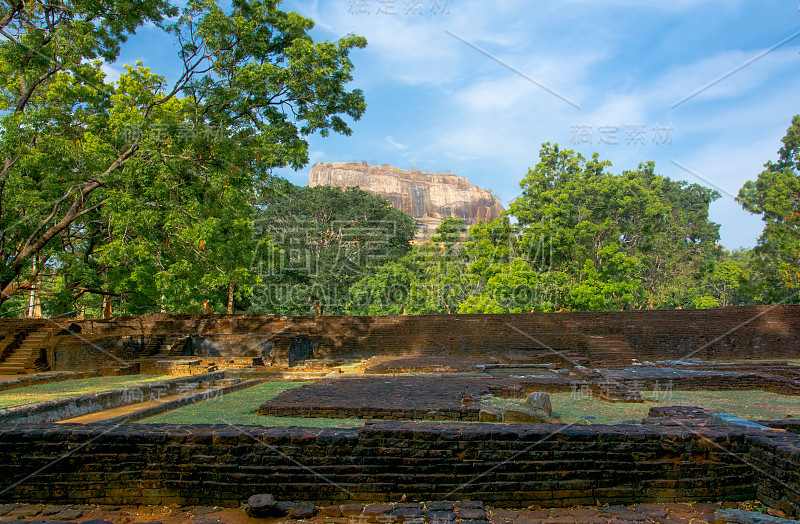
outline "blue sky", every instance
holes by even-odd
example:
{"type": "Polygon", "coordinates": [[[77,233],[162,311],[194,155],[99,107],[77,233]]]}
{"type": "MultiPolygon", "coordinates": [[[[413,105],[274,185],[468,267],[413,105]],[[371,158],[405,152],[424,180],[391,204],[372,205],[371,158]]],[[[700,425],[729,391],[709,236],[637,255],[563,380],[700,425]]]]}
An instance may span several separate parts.
{"type": "MultiPolygon", "coordinates": [[[[519,181],[537,161],[541,143],[554,142],[589,156],[595,151],[613,163],[612,172],[636,168],[640,162],[653,160],[660,175],[716,187],[726,194],[712,205],[712,219],[721,224],[722,244],[729,248],[754,245],[762,229],[761,219],[745,212],[732,200],[746,180],[755,178],[766,161],[774,160],[792,116],[800,112],[800,0],[673,0],[656,2],[637,0],[501,0],[491,3],[484,0],[320,0],[315,2],[286,0],[282,5],[317,21],[313,34],[317,40],[335,40],[351,32],[368,38],[368,48],[352,52],[355,68],[353,86],[364,89],[368,105],[364,118],[352,124],[353,136],[310,137],[310,165],[302,171],[281,170],[280,174],[296,184],[306,184],[312,163],[367,160],[374,164],[388,163],[406,169],[413,163],[430,172],[446,168],[497,194],[505,205],[519,195],[519,181]]],[[[174,62],[151,29],[143,29],[124,50],[120,63],[141,60],[169,79],[174,62]]]]}

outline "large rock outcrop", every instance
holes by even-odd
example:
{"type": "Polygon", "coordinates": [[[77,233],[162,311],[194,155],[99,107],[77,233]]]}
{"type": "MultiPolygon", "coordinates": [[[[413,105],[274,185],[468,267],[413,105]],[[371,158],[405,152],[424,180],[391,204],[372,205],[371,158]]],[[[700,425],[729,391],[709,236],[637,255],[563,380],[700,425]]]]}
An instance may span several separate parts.
{"type": "Polygon", "coordinates": [[[471,185],[469,179],[453,174],[436,174],[403,170],[389,166],[372,166],[356,163],[317,163],[311,170],[308,186],[327,185],[343,187],[357,186],[370,193],[382,196],[391,201],[392,205],[414,217],[420,224],[418,238],[430,238],[436,228],[447,217],[460,217],[468,227],[480,221],[490,221],[498,217],[504,209],[490,191],[471,185]]]}

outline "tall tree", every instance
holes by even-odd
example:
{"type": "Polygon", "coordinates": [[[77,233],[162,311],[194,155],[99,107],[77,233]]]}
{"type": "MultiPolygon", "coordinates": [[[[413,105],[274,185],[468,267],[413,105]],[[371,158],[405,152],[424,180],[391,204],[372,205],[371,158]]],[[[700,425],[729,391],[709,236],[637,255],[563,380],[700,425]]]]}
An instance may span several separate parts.
{"type": "Polygon", "coordinates": [[[252,298],[251,313],[307,314],[312,307],[316,307],[318,313],[341,314],[352,300],[349,294],[351,284],[367,275],[371,275],[383,264],[395,262],[408,252],[416,229],[413,218],[392,206],[388,200],[355,187],[343,188],[329,186],[295,187],[262,201],[256,219],[260,238],[264,239],[254,268],[263,276],[252,298]]]}
{"type": "Polygon", "coordinates": [[[44,270],[63,278],[62,292],[76,296],[84,292],[137,294],[153,305],[177,309],[196,308],[207,293],[218,293],[224,302],[232,288],[246,289],[246,265],[254,248],[250,226],[255,195],[270,188],[272,168],[288,166],[299,168],[308,162],[306,135],[352,132],[343,118],[359,119],[366,107],[362,91],[346,87],[353,77],[349,51],[366,46],[365,38],[351,35],[334,42],[315,43],[308,33],[314,21],[279,9],[279,0],[234,0],[227,13],[213,0],[193,0],[180,12],[165,0],[147,2],[70,0],[8,0],[9,9],[0,15],[0,111],[0,271],[0,305],[33,285],[44,270]],[[182,69],[172,84],[140,63],[128,67],[118,82],[108,82],[100,66],[115,61],[128,36],[147,22],[169,33],[176,44],[182,69]]]}
{"type": "MultiPolygon", "coordinates": [[[[547,253],[547,267],[566,273],[580,283],[589,278],[592,289],[609,289],[617,285],[608,280],[600,287],[597,280],[609,278],[623,286],[626,278],[640,281],[631,290],[630,299],[607,302],[604,307],[664,307],[662,291],[677,279],[701,277],[705,266],[703,261],[717,255],[718,225],[708,220],[708,206],[720,194],[697,185],[673,181],[656,174],[654,163],[641,164],[637,170],[615,174],[608,172],[609,162],[600,160],[596,153],[590,160],[571,150],[563,150],[556,145],[544,144],[540,153],[540,161],[521,182],[524,194],[510,205],[509,214],[516,218],[521,253],[547,253]]],[[[581,299],[570,307],[589,307],[587,300],[581,299]]],[[[571,295],[575,301],[585,293],[571,295]]],[[[620,296],[630,296],[620,288],[620,296]]],[[[599,307],[599,303],[593,302],[592,308],[599,307]]]]}
{"type": "Polygon", "coordinates": [[[740,191],[737,199],[746,211],[763,216],[764,228],[754,251],[758,257],[758,266],[767,281],[772,281],[770,297],[771,301],[786,301],[797,302],[798,298],[796,294],[800,288],[800,115],[796,115],[782,140],[783,146],[778,153],[777,162],[768,161],[755,181],[747,181],[740,191]]]}

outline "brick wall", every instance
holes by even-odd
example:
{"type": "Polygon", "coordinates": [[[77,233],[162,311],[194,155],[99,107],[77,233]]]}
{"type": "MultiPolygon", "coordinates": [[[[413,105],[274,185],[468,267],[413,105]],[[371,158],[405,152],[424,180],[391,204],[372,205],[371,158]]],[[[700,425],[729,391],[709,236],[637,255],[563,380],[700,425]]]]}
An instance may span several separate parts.
{"type": "MultiPolygon", "coordinates": [[[[689,357],[702,359],[733,360],[752,358],[796,358],[800,351],[800,305],[736,307],[700,310],[537,313],[488,315],[438,315],[351,317],[280,317],[269,315],[159,315],[102,320],[73,321],[81,328],[83,338],[94,343],[106,339],[121,350],[123,341],[142,344],[153,334],[195,334],[205,336],[209,347],[201,350],[209,356],[250,356],[261,352],[265,337],[274,334],[307,334],[316,359],[361,358],[377,355],[397,355],[418,354],[455,356],[474,355],[498,356],[514,353],[553,355],[543,346],[590,357],[587,336],[608,336],[627,341],[636,357],[642,360],[659,360],[689,357]],[[534,337],[541,345],[526,335],[534,337]]],[[[73,369],[93,363],[84,355],[94,353],[87,342],[68,336],[60,336],[57,345],[57,369],[73,369]]],[[[100,343],[104,351],[116,352],[100,343]]],[[[103,352],[93,357],[103,359],[103,352]]]]}
{"type": "Polygon", "coordinates": [[[656,426],[599,426],[455,424],[380,422],[357,429],[286,428],[161,425],[21,425],[0,427],[0,456],[4,457],[4,474],[0,482],[0,501],[95,504],[192,504],[237,506],[251,494],[268,492],[283,500],[306,500],[321,504],[348,501],[397,501],[404,493],[409,500],[477,499],[496,506],[523,507],[532,504],[546,506],[653,501],[737,500],[753,499],[758,491],[778,502],[786,498],[787,484],[770,484],[748,459],[753,445],[768,471],[780,471],[788,452],[794,468],[798,461],[797,434],[784,434],[778,448],[773,438],[751,438],[752,430],[704,428],[701,436],[685,429],[656,426]]]}
{"type": "Polygon", "coordinates": [[[771,507],[780,509],[792,518],[800,518],[800,441],[795,434],[789,433],[784,436],[749,436],[750,449],[749,462],[755,472],[758,483],[758,498],[771,507]]]}

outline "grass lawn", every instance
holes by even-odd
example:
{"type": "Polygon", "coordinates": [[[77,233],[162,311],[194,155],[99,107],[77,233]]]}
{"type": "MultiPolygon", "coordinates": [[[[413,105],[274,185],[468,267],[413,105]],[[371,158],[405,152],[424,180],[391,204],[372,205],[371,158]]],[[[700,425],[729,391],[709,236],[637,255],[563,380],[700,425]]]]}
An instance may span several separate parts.
{"type": "Polygon", "coordinates": [[[312,382],[269,382],[257,386],[161,414],[141,421],[141,423],[210,424],[223,424],[277,426],[336,427],[355,427],[364,425],[364,419],[354,419],[301,418],[264,416],[255,413],[260,405],[288,389],[302,386],[312,382]]]}
{"type": "Polygon", "coordinates": [[[36,385],[0,392],[0,408],[8,407],[59,399],[86,394],[119,389],[143,383],[165,380],[173,377],[146,375],[129,375],[125,376],[112,376],[69,380],[36,385]]]}
{"type": "Polygon", "coordinates": [[[642,395],[647,401],[641,404],[627,403],[609,403],[571,393],[550,393],[553,410],[553,415],[559,417],[564,423],[574,423],[584,416],[595,416],[593,423],[610,423],[616,421],[631,419],[638,420],[647,416],[650,406],[664,406],[679,405],[696,406],[724,413],[731,413],[750,420],[783,419],[789,418],[800,421],[800,396],[788,396],[756,390],[752,391],[685,391],[659,392],[657,396],[651,392],[643,391],[642,395]]]}

